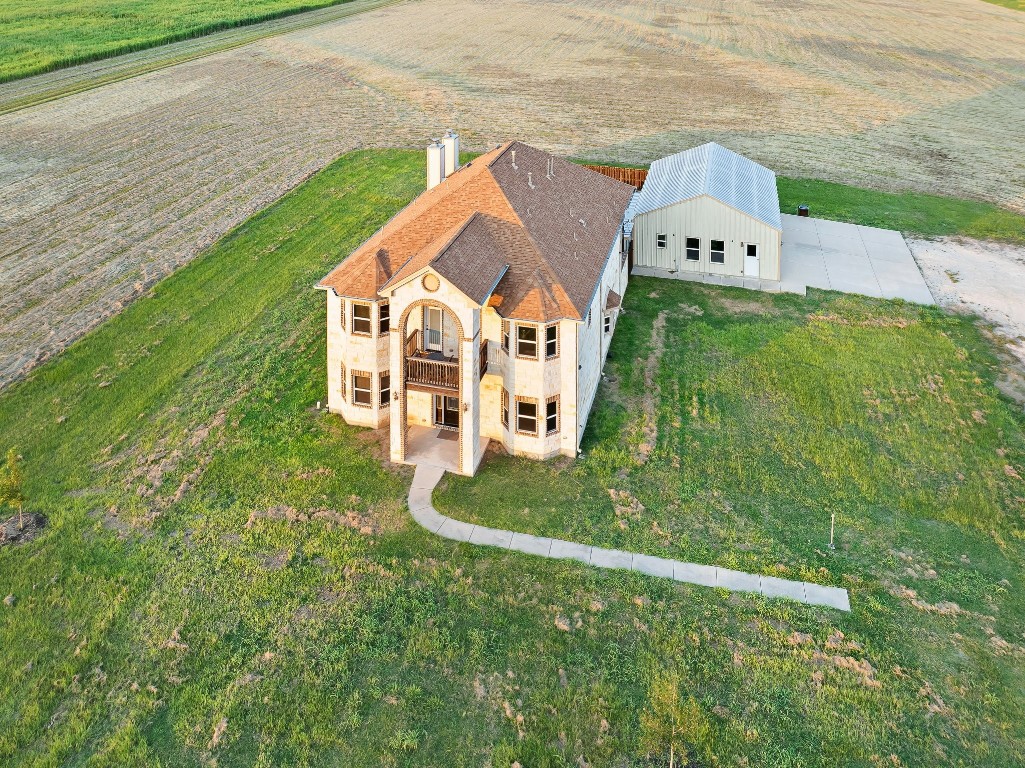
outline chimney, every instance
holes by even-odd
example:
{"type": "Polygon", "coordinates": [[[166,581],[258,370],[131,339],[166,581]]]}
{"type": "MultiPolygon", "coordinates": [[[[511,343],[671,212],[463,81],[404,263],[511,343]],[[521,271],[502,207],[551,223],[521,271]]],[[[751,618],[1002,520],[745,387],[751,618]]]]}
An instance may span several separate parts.
{"type": "Polygon", "coordinates": [[[447,177],[459,169],[459,135],[450,129],[447,129],[445,135],[442,140],[445,152],[445,176],[447,177]]]}
{"type": "Polygon", "coordinates": [[[436,139],[433,139],[427,149],[427,190],[432,189],[444,181],[446,175],[445,170],[445,146],[436,139]]]}

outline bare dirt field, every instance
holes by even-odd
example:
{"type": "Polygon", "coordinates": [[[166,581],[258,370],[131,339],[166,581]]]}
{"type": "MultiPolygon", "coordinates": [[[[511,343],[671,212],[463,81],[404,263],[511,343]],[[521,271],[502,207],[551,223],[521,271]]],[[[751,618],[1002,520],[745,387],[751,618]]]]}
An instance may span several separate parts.
{"type": "Polygon", "coordinates": [[[260,41],[0,117],[0,385],[54,354],[238,223],[344,151],[363,146],[417,146],[446,126],[457,127],[471,149],[516,136],[556,152],[601,160],[640,162],[713,138],[788,175],[810,176],[887,189],[914,189],[990,200],[1025,212],[1025,14],[974,0],[772,2],[765,0],[663,2],[434,0],[400,4],[260,41]]]}

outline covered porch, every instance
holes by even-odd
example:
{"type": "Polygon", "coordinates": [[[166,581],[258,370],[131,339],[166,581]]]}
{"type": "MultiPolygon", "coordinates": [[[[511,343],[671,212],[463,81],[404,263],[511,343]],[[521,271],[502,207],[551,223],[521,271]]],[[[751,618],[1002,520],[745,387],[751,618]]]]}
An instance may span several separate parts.
{"type": "MultiPolygon", "coordinates": [[[[451,429],[413,425],[408,426],[405,463],[416,465],[434,466],[456,474],[460,474],[459,463],[459,443],[460,431],[451,429]]],[[[486,437],[479,437],[481,455],[486,448],[489,441],[486,437]]]]}

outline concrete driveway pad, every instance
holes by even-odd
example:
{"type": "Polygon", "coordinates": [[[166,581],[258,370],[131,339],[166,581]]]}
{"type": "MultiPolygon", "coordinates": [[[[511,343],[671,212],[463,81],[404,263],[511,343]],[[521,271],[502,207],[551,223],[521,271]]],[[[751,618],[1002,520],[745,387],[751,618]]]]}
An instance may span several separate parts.
{"type": "Polygon", "coordinates": [[[921,304],[935,303],[915,260],[902,235],[896,231],[813,218],[783,215],[783,243],[781,259],[781,286],[784,291],[804,294],[809,287],[859,294],[879,298],[898,298],[921,304]]]}

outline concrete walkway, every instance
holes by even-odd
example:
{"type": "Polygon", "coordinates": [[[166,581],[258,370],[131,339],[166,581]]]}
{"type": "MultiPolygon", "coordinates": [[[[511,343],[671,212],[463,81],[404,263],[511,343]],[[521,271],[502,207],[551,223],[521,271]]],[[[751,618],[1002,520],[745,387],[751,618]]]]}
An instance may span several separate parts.
{"type": "Polygon", "coordinates": [[[422,527],[442,537],[456,541],[496,547],[554,559],[573,559],[596,567],[627,570],[693,584],[761,594],[766,597],[785,597],[805,604],[825,606],[844,611],[851,610],[846,589],[752,574],[719,567],[690,563],[624,551],[606,549],[560,540],[486,527],[460,521],[442,515],[432,506],[432,493],[446,471],[440,467],[417,465],[407,501],[413,517],[422,527]]]}

